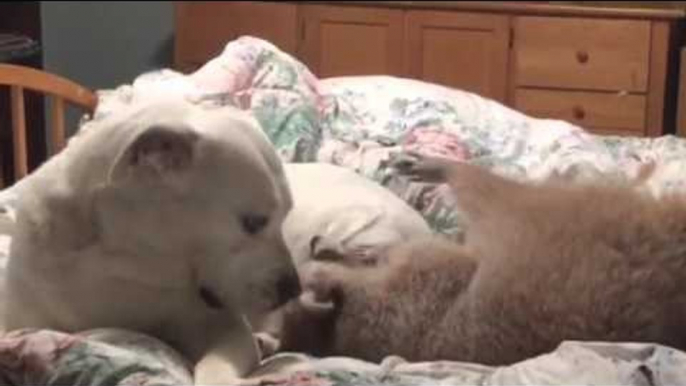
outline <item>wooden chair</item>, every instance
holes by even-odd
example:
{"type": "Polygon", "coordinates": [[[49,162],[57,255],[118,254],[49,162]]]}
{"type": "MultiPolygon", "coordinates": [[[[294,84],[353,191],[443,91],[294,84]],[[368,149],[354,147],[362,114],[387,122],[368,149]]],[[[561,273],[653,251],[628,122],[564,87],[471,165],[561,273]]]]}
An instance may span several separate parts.
{"type": "Polygon", "coordinates": [[[50,131],[49,139],[51,144],[52,154],[59,152],[65,145],[66,141],[65,120],[65,101],[92,114],[97,104],[97,97],[94,92],[71,81],[53,74],[27,67],[5,64],[0,64],[0,86],[9,86],[12,123],[15,179],[19,179],[25,176],[28,172],[26,129],[26,121],[24,101],[24,90],[27,89],[45,94],[52,98],[49,127],[50,131]]]}

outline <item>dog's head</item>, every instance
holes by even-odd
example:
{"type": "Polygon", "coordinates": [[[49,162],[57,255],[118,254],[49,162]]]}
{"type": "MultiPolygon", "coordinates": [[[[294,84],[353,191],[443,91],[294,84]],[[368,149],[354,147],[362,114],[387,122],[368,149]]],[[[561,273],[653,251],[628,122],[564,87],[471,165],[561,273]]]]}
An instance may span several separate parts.
{"type": "Polygon", "coordinates": [[[244,112],[228,108],[205,109],[182,102],[150,104],[111,126],[113,141],[123,135],[107,173],[107,178],[96,191],[94,203],[101,238],[108,249],[125,249],[127,256],[134,255],[143,266],[157,266],[160,272],[149,272],[150,284],[186,288],[211,307],[233,307],[247,314],[261,313],[276,308],[300,293],[299,280],[282,236],[282,223],[292,204],[290,192],[277,155],[255,121],[244,112]]]}

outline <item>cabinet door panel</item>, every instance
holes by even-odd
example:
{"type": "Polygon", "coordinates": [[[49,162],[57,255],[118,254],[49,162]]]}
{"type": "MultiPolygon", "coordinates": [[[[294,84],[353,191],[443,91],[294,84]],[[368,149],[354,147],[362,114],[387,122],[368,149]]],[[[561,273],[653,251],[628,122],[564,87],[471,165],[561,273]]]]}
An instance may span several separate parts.
{"type": "Polygon", "coordinates": [[[406,53],[410,77],[462,89],[504,102],[507,94],[507,82],[510,32],[508,16],[451,12],[411,11],[407,14],[406,32],[407,30],[406,53]]]}
{"type": "Polygon", "coordinates": [[[304,29],[304,37],[299,50],[300,56],[308,67],[319,77],[327,77],[353,75],[403,75],[403,11],[369,8],[320,5],[301,5],[300,14],[304,29]]]}

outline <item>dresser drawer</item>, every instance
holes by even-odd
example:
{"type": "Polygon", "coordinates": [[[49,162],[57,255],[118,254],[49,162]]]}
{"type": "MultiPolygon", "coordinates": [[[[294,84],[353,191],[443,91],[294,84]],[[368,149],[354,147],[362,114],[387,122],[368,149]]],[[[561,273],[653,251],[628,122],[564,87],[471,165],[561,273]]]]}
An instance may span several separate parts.
{"type": "Polygon", "coordinates": [[[518,17],[516,23],[515,32],[516,72],[515,76],[517,85],[568,89],[643,92],[647,91],[648,82],[651,30],[650,22],[637,20],[614,20],[546,17],[518,17]]]}
{"type": "Polygon", "coordinates": [[[542,118],[560,119],[588,129],[598,129],[608,131],[616,131],[631,132],[639,135],[644,132],[646,115],[646,97],[638,95],[623,95],[606,93],[518,89],[515,95],[516,108],[533,117],[542,118]]]}

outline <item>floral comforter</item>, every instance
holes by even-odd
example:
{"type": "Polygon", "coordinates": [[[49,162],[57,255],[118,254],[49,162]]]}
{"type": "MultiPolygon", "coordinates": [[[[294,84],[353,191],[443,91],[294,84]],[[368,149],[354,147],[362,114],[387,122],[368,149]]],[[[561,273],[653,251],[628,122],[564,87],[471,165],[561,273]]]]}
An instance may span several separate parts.
{"type": "MultiPolygon", "coordinates": [[[[650,139],[595,136],[566,122],[532,118],[474,94],[416,81],[383,76],[318,79],[302,64],[264,40],[246,37],[228,43],[223,53],[190,76],[167,70],[144,74],[129,85],[101,91],[99,108],[91,119],[98,119],[123,105],[171,93],[179,93],[198,103],[229,104],[253,111],[285,162],[327,162],[349,167],[391,189],[421,213],[436,231],[459,237],[463,228],[459,208],[459,196],[453,201],[442,185],[410,184],[396,175],[387,165],[396,153],[408,150],[437,154],[484,165],[498,172],[519,179],[538,179],[554,176],[575,181],[600,177],[632,181],[649,165],[653,170],[644,186],[656,195],[683,189],[686,166],[686,141],[672,136],[650,139]]],[[[564,342],[555,352],[507,367],[497,368],[465,363],[406,363],[396,357],[378,365],[342,358],[317,359],[284,354],[268,360],[260,372],[271,384],[292,385],[586,384],[686,384],[686,354],[658,345],[564,342]]],[[[192,383],[187,364],[160,341],[123,331],[102,330],[73,335],[52,331],[17,331],[0,337],[0,385],[164,385],[192,383]]],[[[0,193],[0,270],[4,265],[11,226],[11,203],[18,186],[0,193]]]]}

